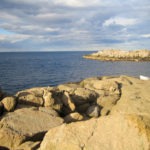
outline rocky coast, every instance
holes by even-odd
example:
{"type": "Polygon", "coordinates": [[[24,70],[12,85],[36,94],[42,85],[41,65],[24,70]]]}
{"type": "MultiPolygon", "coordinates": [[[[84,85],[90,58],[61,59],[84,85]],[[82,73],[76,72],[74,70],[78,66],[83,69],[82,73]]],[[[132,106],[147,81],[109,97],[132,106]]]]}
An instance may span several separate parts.
{"type": "Polygon", "coordinates": [[[95,53],[91,53],[93,54],[83,56],[84,58],[97,60],[106,61],[150,61],[150,50],[139,50],[129,51],[117,50],[111,49],[113,50],[102,50],[95,53]]]}
{"type": "Polygon", "coordinates": [[[126,76],[122,75],[123,76],[111,76],[87,78],[79,82],[62,84],[55,87],[39,87],[18,91],[15,95],[10,95],[0,90],[0,150],[4,149],[17,150],[111,150],[150,150],[150,80],[140,80],[139,78],[126,76]]]}

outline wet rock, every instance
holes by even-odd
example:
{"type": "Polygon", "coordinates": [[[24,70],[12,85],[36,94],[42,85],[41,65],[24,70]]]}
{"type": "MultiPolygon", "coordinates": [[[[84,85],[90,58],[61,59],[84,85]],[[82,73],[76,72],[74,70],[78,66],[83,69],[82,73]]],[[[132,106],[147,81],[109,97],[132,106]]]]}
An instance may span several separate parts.
{"type": "Polygon", "coordinates": [[[15,107],[16,107],[17,103],[16,97],[12,96],[7,96],[9,97],[5,97],[1,102],[3,103],[4,107],[5,110],[9,112],[10,111],[14,111],[15,107]]]}

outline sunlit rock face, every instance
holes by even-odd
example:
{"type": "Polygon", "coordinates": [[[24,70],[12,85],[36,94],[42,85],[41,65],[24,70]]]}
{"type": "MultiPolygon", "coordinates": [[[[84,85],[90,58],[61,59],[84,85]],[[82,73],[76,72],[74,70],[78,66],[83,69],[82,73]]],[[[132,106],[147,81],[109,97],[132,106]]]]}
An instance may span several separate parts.
{"type": "Polygon", "coordinates": [[[0,149],[5,148],[17,150],[23,149],[24,150],[30,149],[35,150],[100,150],[98,149],[105,150],[134,150],[132,149],[141,150],[150,150],[150,84],[150,80],[142,80],[138,78],[121,75],[122,76],[109,76],[88,78],[78,82],[59,85],[55,87],[40,87],[28,89],[22,91],[18,91],[15,95],[4,95],[0,101],[0,149]]]}

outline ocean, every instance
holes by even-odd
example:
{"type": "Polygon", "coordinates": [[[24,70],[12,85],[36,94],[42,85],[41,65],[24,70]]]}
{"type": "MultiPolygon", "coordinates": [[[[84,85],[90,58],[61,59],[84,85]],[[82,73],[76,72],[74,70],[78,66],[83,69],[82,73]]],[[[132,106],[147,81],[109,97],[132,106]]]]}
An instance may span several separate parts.
{"type": "Polygon", "coordinates": [[[9,93],[14,93],[21,90],[34,87],[49,86],[54,86],[68,82],[80,81],[81,80],[88,77],[100,76],[117,75],[122,75],[137,76],[141,75],[150,76],[150,62],[105,62],[94,60],[90,60],[82,58],[82,56],[93,52],[81,51],[83,52],[14,52],[0,53],[0,87],[5,91],[9,93]]]}

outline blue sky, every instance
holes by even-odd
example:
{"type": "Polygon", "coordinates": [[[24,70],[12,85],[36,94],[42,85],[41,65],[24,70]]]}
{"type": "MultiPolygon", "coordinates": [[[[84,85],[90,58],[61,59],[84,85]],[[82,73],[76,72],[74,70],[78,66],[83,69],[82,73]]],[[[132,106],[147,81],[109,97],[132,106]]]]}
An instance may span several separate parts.
{"type": "Polygon", "coordinates": [[[128,49],[126,50],[141,49],[150,49],[150,0],[144,0],[141,1],[137,0],[124,0],[126,1],[118,0],[51,0],[0,0],[0,52],[5,51],[57,51],[57,50],[61,51],[66,50],[66,51],[73,50],[99,50],[107,48],[128,49]]]}

